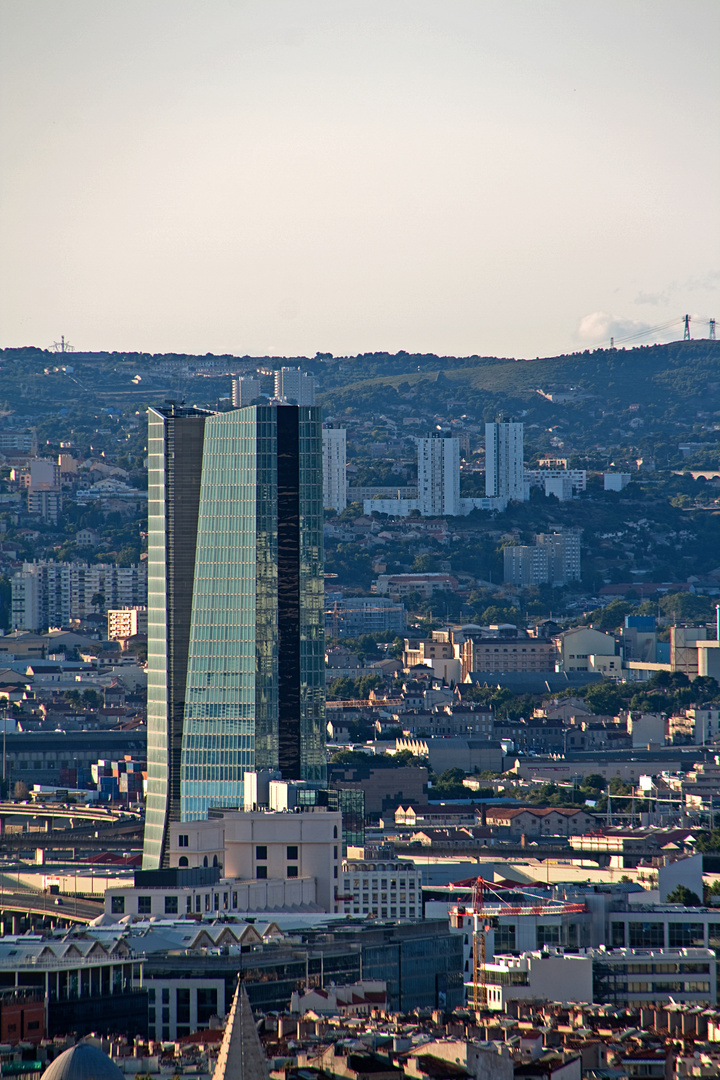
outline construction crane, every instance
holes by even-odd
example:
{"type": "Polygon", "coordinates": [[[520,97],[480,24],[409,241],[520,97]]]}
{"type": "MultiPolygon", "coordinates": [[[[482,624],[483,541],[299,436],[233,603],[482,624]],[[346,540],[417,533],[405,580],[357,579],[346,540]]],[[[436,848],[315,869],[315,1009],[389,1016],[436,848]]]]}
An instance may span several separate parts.
{"type": "Polygon", "coordinates": [[[485,934],[488,928],[484,923],[484,881],[483,877],[478,877],[473,888],[472,898],[473,912],[473,1004],[476,1013],[487,1010],[486,961],[486,945],[485,934]]]}
{"type": "MultiPolygon", "coordinates": [[[[485,900],[485,885],[490,883],[486,883],[482,877],[478,877],[472,885],[471,906],[458,906],[456,912],[458,916],[471,916],[473,921],[472,952],[473,982],[473,1007],[476,1013],[484,1012],[487,1008],[486,964],[486,945],[485,934],[490,928],[486,923],[485,900]]],[[[451,883],[450,888],[454,887],[451,883]]]]}
{"type": "MultiPolygon", "coordinates": [[[[521,902],[510,903],[502,898],[494,882],[479,877],[447,886],[452,890],[468,890],[471,895],[470,903],[458,903],[449,909],[451,927],[462,929],[472,921],[472,994],[468,993],[476,1014],[487,1010],[488,1002],[486,959],[486,933],[497,926],[499,917],[527,916],[532,917],[545,916],[579,915],[587,911],[585,903],[571,902],[534,894],[525,888],[519,890],[523,895],[521,902]]],[[[512,892],[518,892],[514,886],[512,892]]]]}

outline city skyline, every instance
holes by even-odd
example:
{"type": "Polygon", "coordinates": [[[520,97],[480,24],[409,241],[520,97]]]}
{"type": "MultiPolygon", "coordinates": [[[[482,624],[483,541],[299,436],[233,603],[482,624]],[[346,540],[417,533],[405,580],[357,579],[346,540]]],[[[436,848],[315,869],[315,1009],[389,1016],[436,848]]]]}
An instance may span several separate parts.
{"type": "Polygon", "coordinates": [[[424,0],[333,4],[323,0],[196,4],[185,0],[129,0],[122,4],[6,0],[0,13],[4,101],[0,114],[4,153],[2,304],[3,345],[51,347],[63,334],[79,349],[295,356],[405,350],[446,355],[546,356],[630,339],[642,343],[682,336],[681,316],[691,313],[693,337],[707,335],[707,319],[717,315],[720,272],[717,255],[720,94],[714,51],[720,12],[709,0],[696,0],[693,20],[676,0],[590,0],[586,3],[458,0],[451,7],[424,0]]]}

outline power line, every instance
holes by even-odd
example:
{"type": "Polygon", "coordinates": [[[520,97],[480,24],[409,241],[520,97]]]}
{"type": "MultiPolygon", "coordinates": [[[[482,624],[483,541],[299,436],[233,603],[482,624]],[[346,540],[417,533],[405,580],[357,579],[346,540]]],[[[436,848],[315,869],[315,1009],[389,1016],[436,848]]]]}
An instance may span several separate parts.
{"type": "MultiPolygon", "coordinates": [[[[687,314],[683,316],[679,316],[664,323],[618,337],[611,338],[611,347],[621,343],[629,342],[639,338],[659,334],[675,327],[683,326],[683,340],[691,340],[690,331],[690,324],[694,317],[687,314]]],[[[708,320],[709,331],[708,340],[716,340],[716,321],[713,317],[708,320]]],[[[704,322],[705,320],[696,318],[694,322],[704,322]]]]}

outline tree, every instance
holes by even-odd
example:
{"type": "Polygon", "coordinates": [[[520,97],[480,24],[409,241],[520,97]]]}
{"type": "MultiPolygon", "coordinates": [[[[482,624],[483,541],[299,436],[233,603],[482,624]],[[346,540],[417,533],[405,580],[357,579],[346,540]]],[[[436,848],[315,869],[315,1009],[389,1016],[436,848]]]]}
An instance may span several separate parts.
{"type": "Polygon", "coordinates": [[[140,552],[139,547],[132,545],[125,545],[118,551],[116,559],[117,565],[124,567],[129,567],[139,562],[139,558],[140,552]]]}
{"type": "Polygon", "coordinates": [[[636,605],[624,599],[616,599],[605,607],[592,612],[590,618],[593,628],[603,631],[614,630],[622,625],[626,616],[635,612],[636,605]]]}
{"type": "Polygon", "coordinates": [[[412,565],[412,573],[425,573],[436,572],[438,569],[438,564],[436,559],[432,554],[424,553],[416,556],[412,565]]]}
{"type": "Polygon", "coordinates": [[[603,791],[606,786],[606,782],[603,776],[599,774],[589,774],[584,777],[580,786],[584,791],[603,791]]]}
{"type": "Polygon", "coordinates": [[[354,765],[362,763],[367,763],[368,756],[362,751],[347,748],[335,752],[330,758],[330,764],[345,765],[354,765]]]}
{"type": "Polygon", "coordinates": [[[480,618],[482,625],[495,625],[503,623],[508,623],[514,625],[521,625],[523,620],[520,612],[517,608],[495,605],[491,605],[482,612],[480,618]]]}
{"type": "Polygon", "coordinates": [[[706,676],[698,676],[693,681],[691,685],[696,701],[716,699],[720,691],[720,686],[715,678],[706,676]]]}
{"type": "Polygon", "coordinates": [[[714,617],[714,609],[709,597],[689,593],[681,592],[664,596],[659,600],[658,605],[663,614],[677,620],[706,622],[714,617]]]}
{"type": "Polygon", "coordinates": [[[403,750],[391,755],[387,754],[383,755],[379,760],[387,759],[394,767],[412,766],[417,767],[427,767],[427,760],[414,755],[408,750],[403,750]]]}
{"type": "Polygon", "coordinates": [[[695,892],[691,890],[685,885],[679,884],[667,896],[667,902],[673,904],[681,904],[685,906],[698,907],[702,905],[702,901],[695,892]]]}
{"type": "Polygon", "coordinates": [[[708,852],[716,852],[720,851],[720,829],[715,828],[711,831],[704,831],[696,835],[696,850],[703,853],[708,852]]]}
{"type": "Polygon", "coordinates": [[[91,598],[91,604],[98,612],[105,607],[106,600],[105,595],[101,592],[95,592],[91,598]]]}
{"type": "Polygon", "coordinates": [[[347,676],[343,676],[331,681],[328,687],[327,696],[330,699],[350,700],[355,697],[356,689],[355,681],[347,676]]]}
{"type": "Polygon", "coordinates": [[[373,735],[373,726],[370,721],[362,718],[357,719],[349,722],[348,727],[350,741],[354,743],[369,741],[373,735]]]}
{"type": "Polygon", "coordinates": [[[22,801],[26,800],[29,794],[28,786],[22,781],[18,780],[15,784],[13,789],[14,799],[17,801],[22,801]]]}
{"type": "Polygon", "coordinates": [[[359,699],[364,699],[368,698],[371,691],[379,688],[382,684],[384,679],[379,675],[370,674],[356,679],[356,694],[359,699]]]}
{"type": "Polygon", "coordinates": [[[463,784],[465,773],[462,769],[457,767],[448,769],[433,780],[431,795],[436,798],[455,799],[459,799],[467,797],[469,793],[463,784]]]}
{"type": "Polygon", "coordinates": [[[594,714],[615,716],[623,706],[623,697],[616,687],[607,683],[596,683],[590,685],[585,692],[584,699],[586,704],[594,714]]]}

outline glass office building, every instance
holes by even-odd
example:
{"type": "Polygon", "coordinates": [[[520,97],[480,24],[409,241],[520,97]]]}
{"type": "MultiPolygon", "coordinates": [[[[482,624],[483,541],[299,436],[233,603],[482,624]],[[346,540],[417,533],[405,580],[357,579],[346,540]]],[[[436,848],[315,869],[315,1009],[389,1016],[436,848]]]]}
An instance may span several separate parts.
{"type": "Polygon", "coordinates": [[[322,431],[320,408],[286,405],[260,405],[219,413],[174,405],[149,411],[148,642],[148,789],[143,868],[159,868],[167,862],[167,832],[170,821],[204,818],[210,807],[241,805],[244,771],[279,768],[284,778],[324,784],[326,778],[324,652],[322,431]]]}

